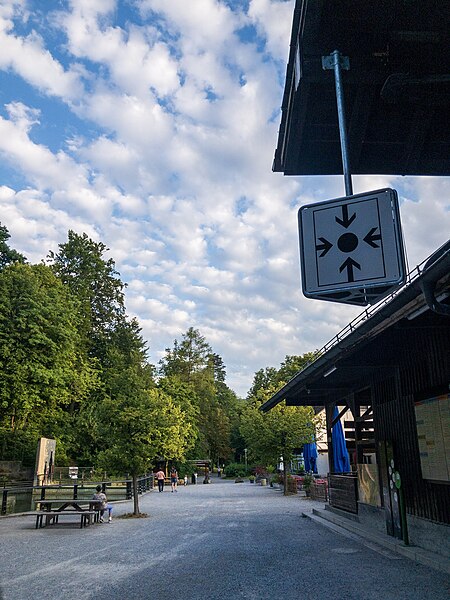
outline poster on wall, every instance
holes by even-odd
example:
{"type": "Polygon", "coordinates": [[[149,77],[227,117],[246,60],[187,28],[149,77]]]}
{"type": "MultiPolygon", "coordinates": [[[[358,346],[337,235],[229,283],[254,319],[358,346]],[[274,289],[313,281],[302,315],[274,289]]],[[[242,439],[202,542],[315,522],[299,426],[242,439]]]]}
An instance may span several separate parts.
{"type": "Polygon", "coordinates": [[[422,475],[423,479],[450,482],[450,394],[444,394],[415,402],[415,410],[422,475]]]}

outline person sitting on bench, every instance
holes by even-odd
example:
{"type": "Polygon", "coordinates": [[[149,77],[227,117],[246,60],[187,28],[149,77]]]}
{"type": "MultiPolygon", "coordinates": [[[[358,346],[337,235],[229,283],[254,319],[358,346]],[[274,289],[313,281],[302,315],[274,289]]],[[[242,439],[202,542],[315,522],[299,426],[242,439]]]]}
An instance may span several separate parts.
{"type": "Polygon", "coordinates": [[[111,504],[108,503],[106,495],[102,491],[102,485],[97,485],[96,489],[96,493],[94,494],[92,499],[100,503],[100,517],[99,521],[103,523],[104,522],[103,515],[106,509],[108,512],[108,523],[112,522],[112,512],[113,508],[111,504]]]}

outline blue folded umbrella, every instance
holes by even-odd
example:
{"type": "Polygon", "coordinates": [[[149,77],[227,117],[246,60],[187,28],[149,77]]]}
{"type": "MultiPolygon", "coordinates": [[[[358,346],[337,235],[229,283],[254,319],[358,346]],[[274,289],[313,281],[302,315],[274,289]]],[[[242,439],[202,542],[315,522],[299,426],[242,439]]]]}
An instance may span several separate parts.
{"type": "MultiPolygon", "coordinates": [[[[340,420],[338,420],[332,429],[332,442],[334,465],[334,473],[345,473],[351,471],[350,463],[343,430],[342,425],[340,420]]],[[[335,407],[333,413],[333,420],[338,416],[339,412],[337,407],[335,407]]]]}
{"type": "Polygon", "coordinates": [[[306,472],[310,472],[317,473],[317,458],[318,456],[316,443],[314,442],[312,443],[304,444],[303,448],[303,452],[304,466],[306,472]]]}

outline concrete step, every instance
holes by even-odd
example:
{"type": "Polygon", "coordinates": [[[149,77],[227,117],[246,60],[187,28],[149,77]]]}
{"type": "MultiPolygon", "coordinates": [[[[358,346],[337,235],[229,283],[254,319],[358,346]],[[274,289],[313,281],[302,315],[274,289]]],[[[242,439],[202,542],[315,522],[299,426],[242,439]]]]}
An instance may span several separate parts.
{"type": "Polygon", "coordinates": [[[398,558],[405,557],[450,575],[450,561],[443,556],[429,551],[417,546],[407,546],[401,541],[368,528],[364,528],[359,522],[323,509],[313,508],[311,512],[303,512],[303,516],[331,529],[337,533],[358,541],[381,554],[393,559],[398,558]]]}

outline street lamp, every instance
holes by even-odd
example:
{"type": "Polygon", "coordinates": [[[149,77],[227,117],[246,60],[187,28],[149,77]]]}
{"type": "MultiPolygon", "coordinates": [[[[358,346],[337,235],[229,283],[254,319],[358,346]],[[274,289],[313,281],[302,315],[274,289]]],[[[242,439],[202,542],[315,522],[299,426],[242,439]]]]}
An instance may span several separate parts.
{"type": "Polygon", "coordinates": [[[244,449],[245,461],[245,469],[247,469],[247,448],[244,449]]]}

